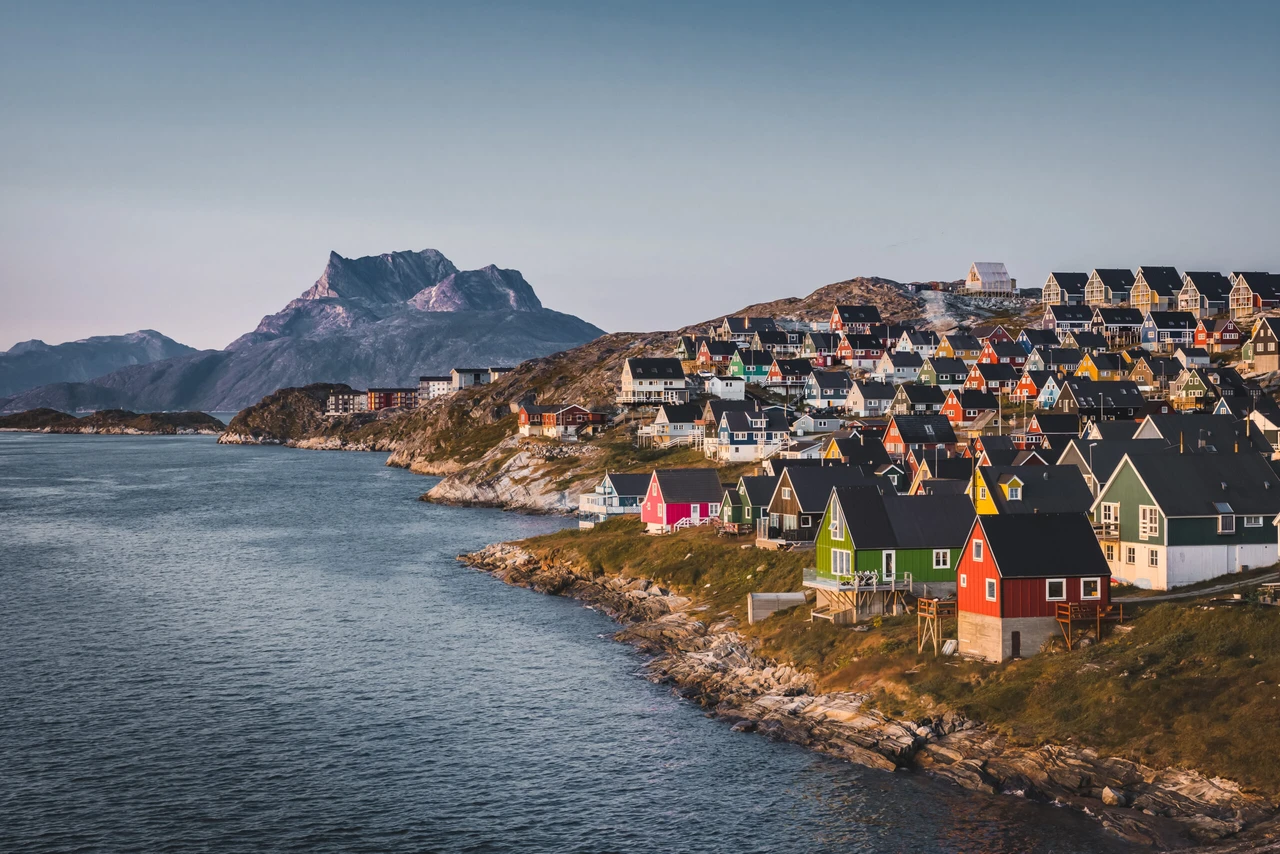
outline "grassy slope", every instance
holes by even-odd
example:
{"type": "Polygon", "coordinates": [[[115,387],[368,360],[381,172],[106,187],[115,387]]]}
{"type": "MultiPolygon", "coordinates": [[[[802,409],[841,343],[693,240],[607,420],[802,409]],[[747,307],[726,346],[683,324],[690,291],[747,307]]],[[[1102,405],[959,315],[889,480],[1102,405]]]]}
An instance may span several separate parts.
{"type": "MultiPolygon", "coordinates": [[[[801,590],[799,568],[812,564],[813,552],[782,553],[740,548],[746,538],[722,538],[706,527],[661,537],[646,537],[637,518],[615,520],[590,531],[569,530],[525,541],[526,547],[543,556],[577,561],[607,573],[649,577],[707,606],[709,615],[736,615],[744,633],[757,639],[766,655],[813,670],[823,691],[866,691],[884,711],[899,715],[937,714],[939,707],[958,709],[1001,730],[1018,744],[1076,743],[1159,767],[1181,766],[1228,778],[1268,795],[1280,794],[1280,763],[1273,762],[1269,736],[1280,720],[1280,609],[1251,606],[1205,608],[1202,604],[1165,603],[1148,607],[1131,624],[1131,631],[1113,631],[1102,644],[1066,652],[1061,650],[1002,665],[917,656],[915,616],[886,618],[868,632],[856,632],[821,621],[808,622],[808,607],[793,608],[755,626],[745,625],[746,593],[801,590]]],[[[949,622],[944,634],[955,637],[954,622],[949,622]]]]}

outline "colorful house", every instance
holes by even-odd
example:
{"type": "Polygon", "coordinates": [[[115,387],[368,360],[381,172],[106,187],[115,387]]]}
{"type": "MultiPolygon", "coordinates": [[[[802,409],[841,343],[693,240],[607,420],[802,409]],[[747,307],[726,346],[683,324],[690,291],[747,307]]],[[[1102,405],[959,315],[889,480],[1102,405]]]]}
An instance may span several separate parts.
{"type": "Polygon", "coordinates": [[[1224,318],[1215,320],[1201,318],[1197,324],[1194,339],[1194,344],[1215,353],[1236,349],[1241,346],[1243,332],[1234,320],[1224,318]]]}
{"type": "Polygon", "coordinates": [[[1080,305],[1084,303],[1084,294],[1089,274],[1077,272],[1052,272],[1048,277],[1042,291],[1042,301],[1045,306],[1049,306],[1062,304],[1069,305],[1080,305]]]}
{"type": "Polygon", "coordinates": [[[836,305],[833,310],[830,322],[830,331],[835,332],[843,332],[847,334],[867,334],[871,331],[871,327],[882,323],[880,312],[875,306],[865,305],[836,305]]]}
{"type": "Polygon", "coordinates": [[[1079,469],[1073,466],[1044,465],[1022,466],[981,466],[975,469],[968,492],[978,514],[1061,513],[1088,514],[1093,496],[1079,469]]]}
{"type": "Polygon", "coordinates": [[[814,369],[805,380],[804,389],[804,400],[809,406],[821,409],[843,406],[851,386],[851,377],[846,371],[828,371],[814,369]]]}
{"type": "Polygon", "coordinates": [[[650,474],[629,474],[607,473],[593,491],[580,496],[578,518],[579,528],[589,529],[615,515],[639,514],[651,478],[650,474]]]}
{"type": "Polygon", "coordinates": [[[1183,276],[1183,286],[1178,296],[1176,308],[1182,311],[1189,311],[1198,318],[1205,318],[1227,311],[1232,286],[1230,280],[1220,272],[1214,271],[1186,272],[1183,276]]]}
{"type": "Polygon", "coordinates": [[[1181,276],[1174,267],[1145,266],[1138,268],[1133,285],[1130,290],[1130,304],[1142,312],[1158,312],[1176,310],[1178,297],[1184,284],[1181,276]]]}
{"type": "Polygon", "coordinates": [[[934,415],[896,415],[891,417],[883,442],[886,451],[893,457],[902,457],[912,450],[940,451],[945,454],[953,452],[957,445],[957,440],[950,421],[943,414],[934,415]]]}
{"type": "Polygon", "coordinates": [[[982,343],[968,333],[952,332],[941,336],[938,346],[934,353],[936,357],[959,359],[969,365],[976,363],[981,353],[982,343]]]}
{"type": "Polygon", "coordinates": [[[1149,589],[1165,589],[1201,581],[1252,567],[1267,566],[1277,562],[1276,516],[1280,511],[1280,479],[1263,456],[1252,451],[1232,453],[1218,452],[1126,454],[1094,503],[1091,513],[1113,574],[1127,582],[1149,589]]]}
{"type": "Polygon", "coordinates": [[[1095,269],[1091,272],[1085,288],[1085,301],[1087,305],[1114,305],[1123,301],[1129,294],[1134,283],[1134,273],[1127,269],[1103,268],[1105,269],[1095,269]]]}
{"type": "Polygon", "coordinates": [[[957,597],[959,653],[999,662],[1036,653],[1048,639],[1060,633],[1057,617],[1062,606],[1084,617],[1109,607],[1110,572],[1087,516],[1079,513],[1059,514],[998,514],[977,516],[972,524],[957,570],[957,597]]]}
{"type": "Polygon", "coordinates": [[[1118,354],[1110,353],[1086,353],[1074,372],[1074,376],[1087,378],[1096,381],[1108,381],[1122,378],[1127,372],[1123,360],[1118,354]]]}
{"type": "Polygon", "coordinates": [[[1047,330],[1053,331],[1060,337],[1068,332],[1087,331],[1091,329],[1092,325],[1093,311],[1091,307],[1080,305],[1055,304],[1047,306],[1042,326],[1047,330]]]}
{"type": "Polygon", "coordinates": [[[839,361],[851,367],[869,371],[874,370],[884,352],[885,348],[880,339],[874,335],[853,333],[843,335],[837,345],[836,356],[839,361]]]}
{"type": "Polygon", "coordinates": [[[969,367],[963,360],[956,358],[951,358],[935,355],[924,359],[919,373],[915,382],[925,385],[936,386],[945,391],[962,388],[969,371],[969,367]]]}
{"type": "Polygon", "coordinates": [[[1060,340],[1056,332],[1051,329],[1038,329],[1031,327],[1027,327],[1020,332],[1016,340],[1017,344],[1022,347],[1025,353],[1029,354],[1038,347],[1056,347],[1060,346],[1060,340]]]}
{"type": "Polygon", "coordinates": [[[755,530],[758,520],[768,516],[768,505],[779,478],[775,475],[743,475],[733,487],[726,489],[722,501],[720,521],[722,525],[744,533],[755,530]]]}
{"type": "Polygon", "coordinates": [[[641,517],[649,533],[669,533],[679,529],[707,524],[719,516],[723,489],[715,468],[654,470],[641,508],[641,517]]]}
{"type": "Polygon", "coordinates": [[[969,426],[982,419],[998,415],[1000,408],[998,396],[989,392],[967,389],[950,391],[946,397],[940,411],[951,423],[954,427],[969,426]]]}
{"type": "Polygon", "coordinates": [[[1029,353],[1017,342],[994,342],[989,339],[984,344],[978,362],[980,364],[1001,364],[1010,365],[1019,370],[1026,362],[1029,353]]]}
{"type": "Polygon", "coordinates": [[[1144,317],[1140,338],[1140,343],[1149,350],[1166,350],[1171,351],[1181,344],[1191,344],[1194,339],[1197,320],[1191,313],[1176,311],[1149,311],[1144,317]]]}

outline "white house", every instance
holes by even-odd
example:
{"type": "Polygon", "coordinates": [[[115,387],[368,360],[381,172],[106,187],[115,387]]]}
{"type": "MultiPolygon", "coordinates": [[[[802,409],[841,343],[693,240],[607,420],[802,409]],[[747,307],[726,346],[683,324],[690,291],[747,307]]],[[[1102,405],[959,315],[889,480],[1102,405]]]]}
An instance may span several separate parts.
{"type": "Polygon", "coordinates": [[[707,380],[705,388],[710,395],[725,400],[733,400],[740,401],[745,399],[745,388],[746,382],[744,378],[739,376],[713,376],[707,380]]]}
{"type": "Polygon", "coordinates": [[[1012,295],[1016,285],[1016,280],[1011,279],[1004,263],[1000,262],[974,262],[971,266],[964,285],[965,292],[983,295],[1012,295]]]}

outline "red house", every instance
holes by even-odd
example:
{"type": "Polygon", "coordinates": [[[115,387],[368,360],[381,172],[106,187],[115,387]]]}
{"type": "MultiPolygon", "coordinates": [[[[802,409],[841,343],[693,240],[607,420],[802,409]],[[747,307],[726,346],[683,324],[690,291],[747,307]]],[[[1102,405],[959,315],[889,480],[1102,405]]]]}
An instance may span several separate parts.
{"type": "Polygon", "coordinates": [[[1196,326],[1194,341],[1195,346],[1202,347],[1211,352],[1218,352],[1235,349],[1240,346],[1243,340],[1242,332],[1234,321],[1229,319],[1208,320],[1201,318],[1196,326]]]}
{"type": "Polygon", "coordinates": [[[881,316],[878,309],[874,306],[860,305],[836,305],[833,309],[829,325],[831,332],[842,332],[850,334],[867,334],[873,325],[881,324],[881,316]]]}
{"type": "Polygon", "coordinates": [[[891,457],[904,458],[911,450],[940,451],[945,457],[955,451],[958,443],[950,421],[940,413],[929,415],[896,415],[892,416],[886,429],[883,441],[885,449],[891,457]]]}
{"type": "Polygon", "coordinates": [[[986,392],[966,389],[960,391],[954,390],[949,392],[940,411],[955,426],[966,425],[975,422],[987,412],[999,413],[999,401],[996,395],[986,392]]]}
{"type": "Polygon", "coordinates": [[[1021,369],[1027,361],[1028,353],[1019,344],[1008,342],[997,342],[989,338],[983,345],[978,361],[981,364],[1010,364],[1016,369],[1021,369]]]}
{"type": "Polygon", "coordinates": [[[719,516],[721,499],[725,491],[714,468],[657,470],[653,472],[641,508],[641,517],[649,533],[668,533],[683,528],[708,524],[719,516]]]}
{"type": "Polygon", "coordinates": [[[1074,619],[1094,619],[1108,614],[1110,571],[1089,519],[1084,513],[979,515],[972,526],[957,569],[957,596],[959,652],[997,662],[1037,653],[1045,641],[1061,631],[1057,617],[1064,610],[1074,619]]]}
{"type": "Polygon", "coordinates": [[[856,334],[843,334],[837,346],[836,355],[837,360],[847,365],[871,370],[875,368],[884,352],[884,347],[880,339],[874,335],[856,334]]]}
{"type": "Polygon", "coordinates": [[[985,343],[989,341],[996,343],[1011,343],[1015,341],[1015,337],[1010,334],[1003,326],[997,325],[980,326],[972,330],[971,335],[981,343],[985,343]]]}

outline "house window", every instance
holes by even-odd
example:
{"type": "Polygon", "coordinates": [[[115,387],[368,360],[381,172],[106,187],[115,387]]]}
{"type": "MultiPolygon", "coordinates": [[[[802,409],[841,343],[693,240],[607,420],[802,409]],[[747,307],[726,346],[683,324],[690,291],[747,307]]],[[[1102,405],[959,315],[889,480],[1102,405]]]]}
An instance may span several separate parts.
{"type": "Polygon", "coordinates": [[[833,549],[831,552],[831,570],[833,575],[838,576],[849,576],[851,573],[851,552],[847,550],[837,550],[833,549]]]}
{"type": "Polygon", "coordinates": [[[1128,546],[1126,549],[1126,556],[1125,560],[1126,564],[1132,565],[1136,563],[1136,547],[1132,546],[1128,546]]]}
{"type": "Polygon", "coordinates": [[[1159,567],[1159,553],[1157,549],[1151,548],[1148,551],[1148,567],[1159,567]]]}
{"type": "Polygon", "coordinates": [[[1236,529],[1235,522],[1235,516],[1230,514],[1223,514],[1218,517],[1218,534],[1234,534],[1236,529]]]}
{"type": "Polygon", "coordinates": [[[1106,558],[1109,562],[1115,560],[1116,554],[1116,548],[1114,543],[1106,543],[1104,549],[1106,558]]]}
{"type": "Polygon", "coordinates": [[[842,529],[840,516],[837,512],[832,517],[829,527],[830,533],[832,538],[838,540],[844,539],[842,529]]]}
{"type": "Polygon", "coordinates": [[[1114,524],[1119,522],[1119,503],[1103,503],[1101,506],[1101,521],[1105,524],[1114,524]]]}
{"type": "MultiPolygon", "coordinates": [[[[986,500],[988,496],[986,487],[979,487],[978,491],[980,500],[986,500]]],[[[975,560],[980,560],[981,558],[977,556],[981,550],[975,550],[975,560]]],[[[975,541],[975,546],[980,545],[981,542],[975,541]]]]}
{"type": "Polygon", "coordinates": [[[1066,600],[1065,579],[1046,579],[1046,599],[1049,601],[1061,601],[1066,600]]]}
{"type": "Polygon", "coordinates": [[[975,562],[979,562],[983,561],[983,541],[979,540],[974,540],[972,544],[972,558],[975,562]]]}
{"type": "Polygon", "coordinates": [[[950,553],[948,549],[935,549],[933,552],[933,567],[936,569],[945,569],[950,567],[950,553]]]}
{"type": "Polygon", "coordinates": [[[1153,506],[1141,505],[1139,508],[1139,538],[1143,540],[1158,537],[1159,533],[1159,523],[1158,508],[1153,506]]]}
{"type": "Polygon", "coordinates": [[[1096,578],[1086,578],[1081,580],[1081,599],[1100,599],[1100,579],[1096,578]]]}
{"type": "Polygon", "coordinates": [[[1244,516],[1244,527],[1262,527],[1263,523],[1263,516],[1244,516]]]}
{"type": "Polygon", "coordinates": [[[985,596],[988,601],[996,601],[997,597],[997,584],[995,579],[986,579],[985,592],[985,596]]]}
{"type": "Polygon", "coordinates": [[[791,497],[791,490],[788,488],[782,488],[781,493],[781,498],[788,501],[791,497]]]}
{"type": "Polygon", "coordinates": [[[806,515],[801,517],[801,527],[811,527],[811,518],[806,515]]]}
{"type": "Polygon", "coordinates": [[[967,588],[967,574],[960,574],[959,579],[961,588],[967,588]]]}
{"type": "Polygon", "coordinates": [[[1014,486],[1010,486],[1008,498],[1012,501],[1017,501],[1021,499],[1021,487],[1014,486]]]}

